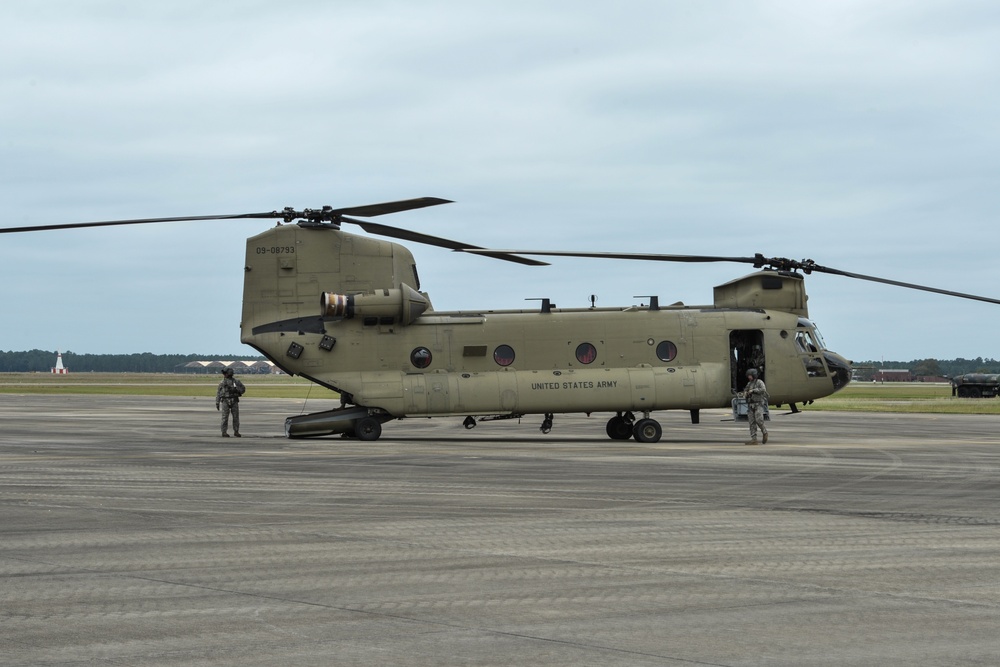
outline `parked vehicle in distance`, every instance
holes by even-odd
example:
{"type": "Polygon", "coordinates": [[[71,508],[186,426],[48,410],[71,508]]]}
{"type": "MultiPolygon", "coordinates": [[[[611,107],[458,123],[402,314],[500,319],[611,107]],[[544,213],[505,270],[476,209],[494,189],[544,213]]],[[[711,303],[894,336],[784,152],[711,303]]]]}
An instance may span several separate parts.
{"type": "Polygon", "coordinates": [[[971,373],[954,377],[951,381],[952,387],[952,396],[963,398],[987,398],[996,397],[1000,391],[1000,374],[971,373]]]}

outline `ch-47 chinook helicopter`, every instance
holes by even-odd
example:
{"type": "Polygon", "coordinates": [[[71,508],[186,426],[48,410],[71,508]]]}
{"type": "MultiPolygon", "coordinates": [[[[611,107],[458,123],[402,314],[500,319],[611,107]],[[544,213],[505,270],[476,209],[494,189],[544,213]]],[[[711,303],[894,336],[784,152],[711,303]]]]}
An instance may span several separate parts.
{"type": "Polygon", "coordinates": [[[350,217],[370,217],[447,203],[439,198],[421,198],[356,207],[274,211],[266,213],[143,219],[4,228],[0,233],[166,222],[250,218],[279,220],[278,225],[247,239],[241,338],[283,370],[339,392],[342,404],[333,410],[287,418],[284,429],[289,438],[340,434],[370,441],[380,438],[383,422],[406,417],[463,417],[466,429],[483,420],[542,415],[541,431],[550,432],[556,413],[611,413],[605,429],[611,439],[656,443],[663,433],[652,412],[686,409],[697,424],[700,410],[729,406],[749,368],[757,368],[767,383],[771,404],[794,406],[835,393],[850,383],[851,363],[828,349],[808,314],[803,274],[827,273],[1000,304],[999,300],[857,274],[785,258],[704,256],[488,249],[350,217]],[[342,231],[344,223],[357,224],[367,233],[472,253],[533,266],[547,264],[524,255],[585,257],[682,262],[734,262],[751,264],[758,271],[716,287],[711,306],[662,305],[658,296],[647,296],[648,305],[611,308],[559,308],[544,298],[536,309],[515,310],[435,311],[420,285],[413,255],[402,245],[342,231]]]}

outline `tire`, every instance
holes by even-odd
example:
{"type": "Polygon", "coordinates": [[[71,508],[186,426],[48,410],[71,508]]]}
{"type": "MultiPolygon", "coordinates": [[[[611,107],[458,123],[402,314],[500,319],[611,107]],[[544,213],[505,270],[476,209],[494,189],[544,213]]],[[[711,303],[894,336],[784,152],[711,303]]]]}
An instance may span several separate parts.
{"type": "Polygon", "coordinates": [[[633,434],[632,425],[621,416],[615,416],[608,421],[606,429],[609,437],[614,440],[627,440],[631,438],[633,434]]]}
{"type": "Polygon", "coordinates": [[[363,441],[375,441],[380,437],[382,430],[381,423],[373,417],[369,416],[355,421],[353,431],[356,438],[363,441]]]}
{"type": "Polygon", "coordinates": [[[637,421],[633,428],[633,435],[636,441],[644,443],[655,443],[660,440],[662,433],[662,429],[660,425],[655,419],[645,418],[637,421]]]}

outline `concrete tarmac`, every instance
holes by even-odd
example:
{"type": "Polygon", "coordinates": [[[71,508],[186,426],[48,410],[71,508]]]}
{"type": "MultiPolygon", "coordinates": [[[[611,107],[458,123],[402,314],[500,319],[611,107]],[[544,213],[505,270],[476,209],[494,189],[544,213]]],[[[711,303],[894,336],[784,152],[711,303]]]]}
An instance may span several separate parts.
{"type": "Polygon", "coordinates": [[[220,439],[213,399],[2,395],[0,399],[0,665],[558,665],[994,665],[1000,655],[1000,456],[996,417],[802,412],[772,415],[770,444],[745,448],[746,425],[727,421],[725,411],[705,411],[698,426],[684,413],[661,413],[664,437],[657,445],[610,441],[604,433],[607,416],[557,416],[551,434],[539,433],[540,418],[487,423],[466,431],[458,419],[391,421],[375,444],[336,439],[285,440],[282,420],[302,411],[302,401],[245,399],[241,439],[220,439]]]}

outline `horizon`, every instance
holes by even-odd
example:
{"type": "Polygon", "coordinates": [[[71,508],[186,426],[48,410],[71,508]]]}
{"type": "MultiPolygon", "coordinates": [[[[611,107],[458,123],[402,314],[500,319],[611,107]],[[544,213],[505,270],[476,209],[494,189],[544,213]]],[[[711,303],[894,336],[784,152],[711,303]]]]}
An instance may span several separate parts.
{"type": "MultiPolygon", "coordinates": [[[[228,354],[220,355],[192,353],[171,353],[137,352],[83,353],[72,351],[54,351],[38,348],[34,348],[30,350],[0,350],[0,355],[11,354],[24,354],[34,352],[50,353],[54,358],[59,355],[90,356],[124,356],[147,355],[165,357],[197,357],[207,360],[216,360],[220,361],[230,359],[237,360],[243,358],[267,360],[266,356],[259,354],[228,354]]],[[[851,360],[852,365],[863,363],[909,363],[927,361],[950,362],[976,362],[1000,364],[1000,359],[986,356],[978,356],[974,357],[925,357],[910,359],[863,359],[851,360]]]]}

